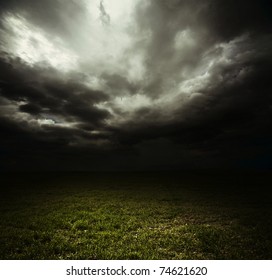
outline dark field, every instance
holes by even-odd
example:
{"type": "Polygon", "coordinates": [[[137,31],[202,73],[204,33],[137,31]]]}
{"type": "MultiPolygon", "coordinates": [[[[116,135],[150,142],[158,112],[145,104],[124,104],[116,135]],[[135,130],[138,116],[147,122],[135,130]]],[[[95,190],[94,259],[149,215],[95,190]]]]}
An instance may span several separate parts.
{"type": "Polygon", "coordinates": [[[190,172],[185,174],[167,173],[136,173],[132,174],[114,173],[102,173],[90,174],[84,173],[2,174],[1,180],[0,217],[0,259],[272,259],[272,212],[271,175],[267,173],[210,173],[190,172]]]}

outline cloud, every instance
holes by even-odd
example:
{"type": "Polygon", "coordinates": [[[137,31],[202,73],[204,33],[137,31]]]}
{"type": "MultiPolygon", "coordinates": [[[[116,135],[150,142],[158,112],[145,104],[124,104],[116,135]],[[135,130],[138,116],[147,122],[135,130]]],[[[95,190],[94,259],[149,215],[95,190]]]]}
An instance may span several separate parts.
{"type": "Polygon", "coordinates": [[[20,57],[23,60],[29,65],[42,64],[46,64],[50,66],[61,70],[62,71],[68,71],[77,67],[77,56],[65,48],[65,46],[62,46],[62,41],[51,36],[47,36],[43,31],[26,21],[23,17],[10,15],[4,18],[4,27],[11,31],[8,35],[4,34],[4,37],[6,41],[6,45],[1,49],[5,51],[12,52],[14,56],[20,57]]]}
{"type": "Polygon", "coordinates": [[[6,106],[5,116],[16,121],[21,120],[25,120],[25,126],[31,127],[36,124],[55,124],[68,126],[72,127],[83,122],[88,122],[89,126],[97,127],[109,114],[105,111],[101,110],[94,106],[96,102],[100,102],[108,99],[107,95],[102,92],[93,90],[84,85],[84,80],[79,80],[79,77],[70,77],[70,80],[63,80],[54,69],[36,69],[26,65],[21,61],[14,61],[11,59],[8,61],[0,61],[1,67],[4,71],[0,78],[5,81],[1,83],[1,95],[9,105],[10,109],[6,106]]]}
{"type": "Polygon", "coordinates": [[[0,1],[1,14],[0,79],[1,130],[6,138],[1,140],[9,168],[20,168],[25,159],[29,166],[51,169],[73,169],[156,168],[160,169],[204,167],[234,167],[245,165],[269,165],[271,152],[271,92],[272,86],[269,75],[272,63],[271,6],[270,1],[238,1],[162,0],[137,1],[125,0],[121,4],[114,1],[49,1],[41,2],[26,0],[24,1],[0,1]],[[260,164],[265,157],[265,164],[260,164]]]}
{"type": "Polygon", "coordinates": [[[100,15],[101,22],[105,25],[109,25],[110,23],[110,17],[108,13],[107,13],[105,9],[103,0],[100,1],[99,9],[101,14],[100,15]]]}

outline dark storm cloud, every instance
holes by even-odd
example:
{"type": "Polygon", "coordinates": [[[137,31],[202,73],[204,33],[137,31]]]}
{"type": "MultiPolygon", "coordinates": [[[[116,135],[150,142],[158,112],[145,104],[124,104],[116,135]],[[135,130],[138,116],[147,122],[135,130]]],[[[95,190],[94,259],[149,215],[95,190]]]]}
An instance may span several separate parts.
{"type": "MultiPolygon", "coordinates": [[[[182,109],[182,111],[177,113],[175,120],[163,125],[154,124],[143,127],[128,128],[128,131],[119,135],[124,144],[149,143],[149,154],[153,154],[154,157],[158,157],[157,150],[171,151],[174,144],[176,151],[184,151],[185,155],[173,154],[171,159],[182,166],[184,162],[196,167],[223,166],[240,166],[241,162],[253,162],[252,167],[254,166],[254,160],[261,158],[271,158],[272,147],[271,142],[272,136],[270,127],[272,126],[272,95],[271,97],[272,87],[269,72],[272,60],[268,61],[259,61],[254,64],[254,71],[241,83],[237,82],[227,86],[217,86],[210,92],[208,96],[201,96],[194,99],[182,109]],[[158,140],[161,146],[158,150],[153,147],[156,146],[156,139],[167,139],[171,142],[166,142],[162,145],[161,140],[158,140]]],[[[156,119],[155,115],[146,117],[156,119]]],[[[271,159],[269,164],[267,160],[266,168],[271,163],[271,159]]],[[[229,78],[225,77],[226,84],[229,78]]],[[[260,161],[257,165],[262,164],[262,159],[260,161]]]]}
{"type": "Polygon", "coordinates": [[[163,153],[157,151],[169,151],[173,162],[180,166],[184,164],[200,166],[238,166],[243,162],[257,161],[265,156],[271,157],[271,135],[269,127],[271,127],[271,99],[272,87],[269,71],[272,65],[271,4],[264,1],[222,1],[218,2],[214,1],[152,1],[148,9],[140,10],[141,25],[142,30],[150,29],[152,33],[152,40],[148,48],[147,63],[151,79],[146,90],[155,95],[162,94],[163,81],[167,78],[178,80],[183,79],[177,74],[180,69],[198,67],[199,63],[207,53],[211,54],[208,62],[212,61],[215,65],[210,71],[211,76],[208,84],[203,83],[198,89],[198,94],[194,96],[183,106],[178,110],[173,110],[171,121],[160,122],[159,112],[148,109],[140,109],[131,121],[119,131],[119,140],[125,145],[138,145],[139,150],[148,145],[150,158],[169,158],[163,153]],[[191,30],[196,36],[197,45],[188,50],[184,57],[172,50],[177,33],[183,30],[191,30]],[[225,55],[220,44],[229,44],[230,52],[227,63],[218,61],[225,55]],[[176,156],[171,152],[173,144],[176,151],[183,151],[183,154],[177,152],[176,156]],[[143,124],[135,123],[135,119],[147,119],[143,124]],[[236,40],[235,48],[229,43],[236,40]]]}
{"type": "Polygon", "coordinates": [[[65,129],[48,127],[40,133],[30,130],[26,130],[22,123],[17,124],[8,120],[8,119],[1,118],[1,134],[2,136],[0,140],[1,150],[1,167],[4,170],[56,170],[65,170],[70,169],[75,170],[88,170],[88,166],[95,169],[99,163],[99,157],[103,156],[103,151],[99,152],[95,147],[89,144],[88,147],[76,147],[70,146],[73,141],[77,143],[79,137],[86,137],[86,135],[82,135],[82,131],[75,129],[65,129]]]}
{"type": "Polygon", "coordinates": [[[264,0],[258,1],[254,0],[248,1],[244,0],[236,1],[232,0],[228,1],[210,1],[210,4],[206,12],[205,17],[207,21],[209,28],[215,32],[216,36],[223,40],[230,39],[242,33],[247,32],[271,32],[272,24],[272,8],[271,1],[264,0]]]}
{"type": "MultiPolygon", "coordinates": [[[[150,76],[150,81],[146,89],[149,92],[156,95],[162,93],[163,83],[164,80],[170,78],[175,81],[180,81],[182,77],[181,71],[190,71],[198,66],[205,52],[211,48],[216,44],[228,42],[244,34],[254,34],[257,36],[261,34],[270,35],[272,30],[272,5],[267,1],[224,1],[209,0],[205,1],[195,0],[190,1],[186,0],[155,0],[150,2],[147,8],[141,9],[141,5],[138,14],[140,25],[140,31],[150,30],[152,35],[152,40],[148,47],[147,62],[148,72],[150,76]],[[183,31],[185,46],[180,49],[175,49],[175,43],[183,31]]],[[[244,49],[240,51],[250,51],[250,49],[244,49]]],[[[271,45],[271,36],[269,40],[271,45]]]]}
{"type": "MultiPolygon", "coordinates": [[[[133,46],[123,56],[122,65],[111,65],[112,54],[107,57],[109,66],[102,64],[80,65],[74,72],[64,73],[42,62],[31,66],[21,58],[2,52],[0,62],[1,128],[2,136],[0,153],[7,163],[8,168],[20,168],[25,160],[27,168],[68,169],[153,169],[254,166],[271,167],[272,149],[270,128],[272,124],[272,84],[270,76],[272,61],[272,10],[270,1],[162,0],[152,0],[138,3],[135,16],[136,28],[127,27],[136,39],[133,46]],[[141,55],[144,73],[136,82],[126,73],[137,64],[128,64],[126,72],[118,70],[135,54],[141,55]],[[90,86],[89,76],[95,76],[90,86]]],[[[21,15],[33,24],[48,33],[60,36],[71,49],[81,50],[87,39],[79,34],[86,15],[86,9],[80,1],[0,1],[2,15],[9,13],[21,15]]],[[[98,9],[103,26],[109,32],[113,32],[114,20],[104,0],[99,2],[98,9]]]]}
{"type": "Polygon", "coordinates": [[[83,81],[80,81],[78,76],[75,80],[71,79],[65,82],[60,78],[56,77],[52,77],[52,73],[53,69],[36,69],[28,67],[18,60],[14,61],[11,59],[5,61],[3,58],[0,62],[0,66],[3,71],[0,73],[1,87],[1,95],[6,98],[13,101],[23,101],[28,103],[20,106],[20,110],[35,115],[41,113],[44,108],[47,113],[57,114],[68,117],[72,116],[78,118],[79,120],[84,119],[96,122],[98,119],[106,117],[108,113],[93,107],[94,104],[101,101],[107,100],[107,95],[102,92],[92,90],[83,85],[83,81]]]}

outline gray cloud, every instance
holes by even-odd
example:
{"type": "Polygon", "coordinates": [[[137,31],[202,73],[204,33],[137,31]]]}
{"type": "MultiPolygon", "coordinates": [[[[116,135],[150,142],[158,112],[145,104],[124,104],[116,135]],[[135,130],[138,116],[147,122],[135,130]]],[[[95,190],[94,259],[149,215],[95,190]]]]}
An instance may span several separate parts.
{"type": "Polygon", "coordinates": [[[110,23],[110,16],[106,11],[106,9],[105,9],[103,0],[101,0],[100,3],[99,8],[100,12],[100,16],[101,22],[105,25],[109,25],[110,23]]]}
{"type": "Polygon", "coordinates": [[[20,168],[25,160],[27,168],[64,169],[155,169],[252,166],[271,167],[272,161],[271,132],[271,80],[269,75],[272,63],[271,6],[269,1],[243,1],[157,0],[132,2],[127,6],[113,6],[107,1],[98,1],[89,7],[84,1],[40,1],[0,1],[2,19],[0,31],[4,38],[0,46],[0,80],[1,132],[5,137],[0,141],[1,149],[0,154],[7,163],[6,169],[20,168]]]}

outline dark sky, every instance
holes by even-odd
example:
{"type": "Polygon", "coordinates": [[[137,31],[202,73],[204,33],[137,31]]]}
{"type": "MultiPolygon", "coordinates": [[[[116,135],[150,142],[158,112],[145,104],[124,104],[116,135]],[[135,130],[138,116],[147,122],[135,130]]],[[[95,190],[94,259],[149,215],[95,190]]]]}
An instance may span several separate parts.
{"type": "Polygon", "coordinates": [[[219,168],[272,168],[272,5],[270,0],[103,0],[49,0],[45,1],[29,0],[0,1],[0,170],[113,170],[219,168]]]}

